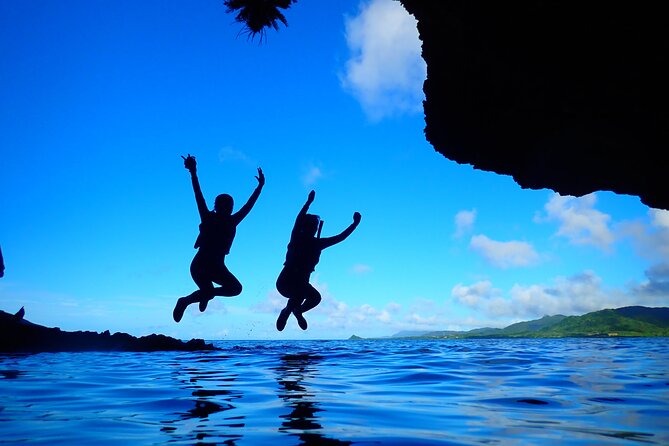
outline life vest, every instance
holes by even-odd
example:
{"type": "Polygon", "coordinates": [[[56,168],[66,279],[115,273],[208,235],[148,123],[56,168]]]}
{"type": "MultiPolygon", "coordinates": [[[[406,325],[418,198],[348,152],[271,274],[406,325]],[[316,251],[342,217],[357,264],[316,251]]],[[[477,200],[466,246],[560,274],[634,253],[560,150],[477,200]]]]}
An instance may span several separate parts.
{"type": "Polygon", "coordinates": [[[196,241],[194,247],[204,253],[215,255],[228,255],[236,233],[236,226],[233,222],[231,216],[223,216],[211,211],[199,226],[200,231],[196,241]]]}
{"type": "Polygon", "coordinates": [[[284,263],[285,266],[304,272],[311,272],[315,270],[315,266],[318,264],[322,250],[320,248],[319,239],[310,236],[308,237],[298,238],[289,242],[287,250],[286,259],[284,263]]]}

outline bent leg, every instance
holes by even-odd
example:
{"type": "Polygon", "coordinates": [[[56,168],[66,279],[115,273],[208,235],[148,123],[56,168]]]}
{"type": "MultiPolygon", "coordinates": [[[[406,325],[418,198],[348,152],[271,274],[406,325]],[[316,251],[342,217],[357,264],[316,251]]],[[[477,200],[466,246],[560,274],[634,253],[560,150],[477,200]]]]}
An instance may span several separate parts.
{"type": "Polygon", "coordinates": [[[221,286],[213,288],[210,296],[201,300],[200,303],[199,308],[201,312],[205,311],[209,300],[213,299],[216,296],[232,297],[241,294],[242,286],[236,277],[223,265],[224,270],[218,271],[213,281],[221,286]]]}
{"type": "MultiPolygon", "coordinates": [[[[278,331],[283,331],[286,325],[288,319],[291,313],[295,314],[295,310],[298,309],[299,314],[299,308],[301,304],[302,300],[301,298],[290,298],[285,307],[281,311],[277,319],[276,323],[276,327],[278,331]]],[[[299,318],[298,323],[299,325],[299,318]]]]}
{"type": "Polygon", "coordinates": [[[205,297],[210,295],[213,290],[213,285],[207,276],[207,261],[198,251],[191,262],[190,269],[191,276],[199,289],[187,296],[178,299],[173,312],[173,318],[176,322],[180,322],[187,307],[192,303],[199,302],[205,297]]]}
{"type": "Polygon", "coordinates": [[[288,299],[286,306],[281,311],[277,319],[276,324],[277,330],[281,332],[284,328],[290,315],[294,310],[299,308],[303,300],[301,289],[302,289],[302,278],[291,270],[284,268],[281,272],[276,283],[276,287],[280,294],[288,299]]]}
{"type": "Polygon", "coordinates": [[[186,297],[182,297],[178,299],[173,312],[173,318],[177,324],[181,320],[186,309],[190,304],[201,301],[203,292],[201,290],[197,290],[186,297]]]}
{"type": "Polygon", "coordinates": [[[200,289],[199,302],[199,308],[201,312],[205,311],[210,300],[217,296],[236,296],[242,293],[242,285],[238,280],[228,269],[224,262],[224,257],[220,258],[206,258],[198,252],[191,264],[191,276],[200,289]],[[218,287],[214,287],[214,283],[221,285],[218,287]]]}
{"type": "Polygon", "coordinates": [[[321,295],[310,283],[305,288],[305,299],[300,308],[300,312],[304,313],[316,307],[322,300],[321,295]]]}
{"type": "MultiPolygon", "coordinates": [[[[217,287],[213,288],[210,296],[203,299],[200,302],[199,308],[201,312],[205,311],[209,301],[216,296],[221,296],[230,297],[240,295],[242,290],[242,286],[240,282],[230,273],[228,278],[220,282],[224,285],[217,287]]],[[[216,284],[220,281],[215,280],[216,284]]]]}
{"type": "Polygon", "coordinates": [[[230,297],[239,295],[242,291],[242,286],[238,279],[231,273],[225,264],[223,259],[221,259],[217,266],[216,270],[213,276],[212,281],[221,286],[214,288],[214,296],[223,296],[230,297]]]}
{"type": "Polygon", "coordinates": [[[292,311],[296,318],[301,329],[305,330],[308,328],[308,324],[303,315],[303,313],[312,309],[318,305],[321,301],[321,294],[313,287],[308,283],[303,287],[301,295],[305,299],[301,299],[301,303],[294,307],[292,311]]]}
{"type": "Polygon", "coordinates": [[[200,311],[205,311],[208,301],[214,297],[214,288],[212,275],[211,273],[213,261],[204,257],[198,252],[193,260],[190,268],[191,276],[198,287],[199,291],[188,296],[189,300],[188,304],[198,302],[200,311]]]}

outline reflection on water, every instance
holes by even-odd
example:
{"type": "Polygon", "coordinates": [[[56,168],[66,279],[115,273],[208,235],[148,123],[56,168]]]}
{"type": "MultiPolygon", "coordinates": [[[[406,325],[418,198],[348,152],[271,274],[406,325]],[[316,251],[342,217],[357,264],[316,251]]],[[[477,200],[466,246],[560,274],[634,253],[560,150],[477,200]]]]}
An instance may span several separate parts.
{"type": "Polygon", "coordinates": [[[294,430],[308,430],[321,429],[322,427],[317,421],[316,412],[320,411],[314,398],[314,394],[309,392],[306,385],[302,385],[303,380],[311,378],[316,372],[315,363],[323,358],[306,353],[293,355],[284,355],[280,357],[281,364],[275,368],[278,376],[277,380],[279,387],[277,394],[279,398],[283,399],[291,410],[289,414],[280,416],[283,421],[282,426],[279,430],[283,432],[294,432],[294,430]]]}
{"type": "MultiPolygon", "coordinates": [[[[192,406],[185,411],[175,413],[177,418],[164,421],[161,431],[170,435],[173,440],[184,441],[195,441],[199,444],[220,444],[233,445],[243,437],[244,416],[235,415],[233,410],[236,406],[232,403],[243,396],[241,391],[235,388],[236,374],[225,370],[208,370],[207,366],[203,365],[199,367],[177,367],[174,373],[175,380],[179,383],[179,387],[190,393],[192,406]],[[229,410],[230,414],[223,414],[229,410]]],[[[220,356],[214,359],[204,357],[195,362],[201,363],[218,362],[226,358],[220,356]]]]}
{"type": "Polygon", "coordinates": [[[324,357],[308,353],[299,353],[297,354],[285,354],[280,357],[280,364],[273,369],[277,372],[277,380],[279,387],[277,394],[286,404],[291,412],[279,416],[282,421],[279,431],[298,437],[302,445],[348,445],[352,442],[341,441],[325,437],[319,432],[323,427],[319,422],[318,413],[323,411],[319,406],[316,392],[309,389],[308,381],[318,374],[316,366],[324,357]]]}
{"type": "Polygon", "coordinates": [[[19,378],[22,373],[20,370],[0,370],[0,376],[5,379],[15,379],[19,378]]]}

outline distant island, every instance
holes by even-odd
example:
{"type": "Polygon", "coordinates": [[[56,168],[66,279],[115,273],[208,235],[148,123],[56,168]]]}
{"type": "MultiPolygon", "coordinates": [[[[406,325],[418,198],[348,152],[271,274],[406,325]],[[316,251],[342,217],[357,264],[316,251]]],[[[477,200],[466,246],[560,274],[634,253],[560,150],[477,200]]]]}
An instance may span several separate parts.
{"type": "Polygon", "coordinates": [[[390,337],[380,338],[363,338],[353,335],[348,339],[352,340],[371,339],[455,339],[478,338],[554,338],[577,337],[662,337],[669,336],[669,307],[659,307],[629,306],[615,309],[608,309],[592,312],[579,316],[567,316],[561,315],[545,316],[540,319],[516,323],[503,328],[480,328],[467,331],[450,331],[400,332],[390,337]]]}
{"type": "Polygon", "coordinates": [[[108,330],[101,333],[86,331],[63,331],[56,327],[47,327],[24,320],[25,311],[22,307],[15,315],[0,310],[0,353],[25,353],[89,351],[123,351],[138,352],[218,350],[214,345],[205,343],[203,339],[193,339],[187,342],[159,334],[137,337],[124,333],[117,333],[111,334],[108,330]]]}

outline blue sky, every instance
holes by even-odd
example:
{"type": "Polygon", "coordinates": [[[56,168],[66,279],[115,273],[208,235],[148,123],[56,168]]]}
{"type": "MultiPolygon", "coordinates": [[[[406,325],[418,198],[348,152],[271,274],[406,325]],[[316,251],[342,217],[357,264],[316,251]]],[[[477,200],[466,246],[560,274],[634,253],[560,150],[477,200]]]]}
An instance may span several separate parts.
{"type": "Polygon", "coordinates": [[[580,198],[556,195],[552,190],[522,190],[511,178],[457,164],[436,153],[423,136],[422,83],[426,75],[414,19],[394,0],[316,2],[300,1],[285,12],[289,25],[266,33],[266,41],[248,40],[221,1],[57,1],[9,0],[0,3],[0,241],[7,269],[0,283],[0,309],[12,313],[24,305],[29,321],[66,330],[121,331],[138,336],[156,332],[184,339],[334,339],[391,335],[402,330],[435,330],[498,327],[551,314],[574,314],[627,305],[668,306],[669,300],[669,212],[650,209],[635,197],[599,192],[580,198]],[[196,155],[200,181],[209,206],[220,192],[232,194],[237,210],[254,190],[256,168],[261,166],[268,180],[256,206],[240,226],[226,263],[245,287],[240,297],[215,299],[204,314],[190,307],[179,325],[171,319],[174,302],[196,289],[188,271],[199,219],[188,175],[180,155],[196,155]],[[275,288],[294,218],[312,188],[317,194],[311,209],[325,220],[323,236],[336,234],[349,224],[355,211],[362,213],[362,223],[349,239],[325,251],[311,281],[324,295],[321,305],[306,315],[311,327],[302,332],[292,318],[282,333],[273,324],[285,301],[275,288]]]}

